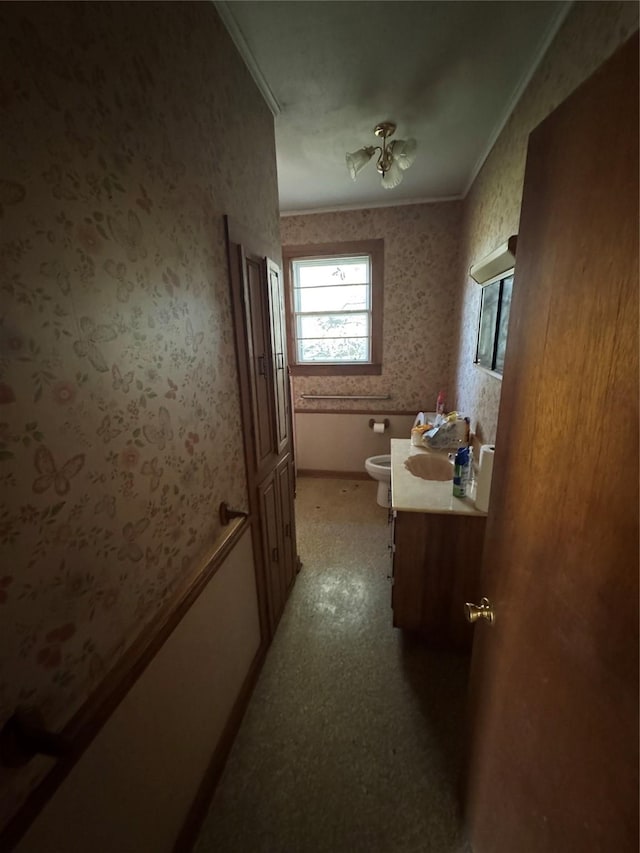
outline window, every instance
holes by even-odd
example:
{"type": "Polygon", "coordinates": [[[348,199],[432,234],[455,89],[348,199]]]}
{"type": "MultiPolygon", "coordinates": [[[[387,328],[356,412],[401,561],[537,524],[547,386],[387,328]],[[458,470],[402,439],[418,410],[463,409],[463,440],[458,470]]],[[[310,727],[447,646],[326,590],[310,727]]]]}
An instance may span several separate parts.
{"type": "Polygon", "coordinates": [[[305,259],[292,260],[292,282],[296,360],[299,364],[308,363],[367,363],[371,361],[371,273],[369,255],[344,257],[305,259]]]}
{"type": "Polygon", "coordinates": [[[382,286],[383,240],[283,248],[288,300],[288,325],[289,361],[292,373],[300,375],[345,374],[381,374],[382,326],[382,286]]]}
{"type": "Polygon", "coordinates": [[[513,281],[513,271],[510,271],[483,286],[475,363],[501,376],[503,372],[513,281]]]}

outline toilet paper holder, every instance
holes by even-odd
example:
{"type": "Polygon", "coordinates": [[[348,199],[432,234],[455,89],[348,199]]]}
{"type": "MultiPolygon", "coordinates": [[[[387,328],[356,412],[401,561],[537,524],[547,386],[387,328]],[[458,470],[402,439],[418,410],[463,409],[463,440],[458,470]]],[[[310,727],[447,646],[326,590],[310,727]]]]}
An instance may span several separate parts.
{"type": "MultiPolygon", "coordinates": [[[[388,418],[385,418],[381,423],[384,425],[385,429],[388,429],[390,425],[390,422],[388,418]]],[[[373,429],[375,424],[380,422],[376,422],[374,418],[370,418],[369,423],[369,429],[373,429]]]]}

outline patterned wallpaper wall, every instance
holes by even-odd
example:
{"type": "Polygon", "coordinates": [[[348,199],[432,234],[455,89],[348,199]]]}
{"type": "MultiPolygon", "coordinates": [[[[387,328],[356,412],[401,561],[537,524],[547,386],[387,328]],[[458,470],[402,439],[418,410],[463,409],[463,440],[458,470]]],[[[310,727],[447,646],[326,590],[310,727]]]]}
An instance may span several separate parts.
{"type": "Polygon", "coordinates": [[[294,377],[294,406],[299,409],[341,408],[346,411],[356,409],[411,411],[434,410],[438,391],[449,386],[451,357],[454,352],[454,327],[457,298],[458,247],[461,211],[461,202],[446,202],[285,217],[281,219],[282,245],[293,245],[384,238],[384,296],[383,373],[377,376],[325,377],[294,377]],[[388,394],[392,395],[390,401],[304,401],[300,394],[388,394]]]}
{"type": "MultiPolygon", "coordinates": [[[[0,485],[0,727],[17,705],[36,704],[55,729],[67,720],[218,534],[217,507],[222,500],[246,508],[246,491],[223,218],[226,212],[268,241],[274,256],[280,254],[273,121],[210,3],[142,3],[1,4],[0,19],[2,38],[0,85],[0,485]]],[[[0,776],[2,811],[7,816],[44,765],[35,761],[22,772],[0,776]]]]}
{"type": "Polygon", "coordinates": [[[485,442],[495,441],[501,386],[501,382],[473,366],[481,288],[467,276],[470,267],[518,231],[528,134],[638,28],[638,7],[636,3],[614,2],[579,2],[574,5],[497,141],[465,200],[461,254],[463,271],[460,291],[459,340],[453,367],[457,394],[456,406],[473,414],[472,426],[485,442]]]}

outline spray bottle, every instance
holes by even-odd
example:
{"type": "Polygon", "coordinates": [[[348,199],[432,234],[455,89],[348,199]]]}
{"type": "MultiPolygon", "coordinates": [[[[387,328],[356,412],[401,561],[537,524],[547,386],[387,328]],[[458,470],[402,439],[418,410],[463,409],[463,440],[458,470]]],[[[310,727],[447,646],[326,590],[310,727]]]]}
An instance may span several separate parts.
{"type": "Polygon", "coordinates": [[[471,456],[469,446],[462,446],[457,450],[454,462],[453,493],[454,497],[462,498],[466,496],[467,488],[471,478],[471,456]]]}

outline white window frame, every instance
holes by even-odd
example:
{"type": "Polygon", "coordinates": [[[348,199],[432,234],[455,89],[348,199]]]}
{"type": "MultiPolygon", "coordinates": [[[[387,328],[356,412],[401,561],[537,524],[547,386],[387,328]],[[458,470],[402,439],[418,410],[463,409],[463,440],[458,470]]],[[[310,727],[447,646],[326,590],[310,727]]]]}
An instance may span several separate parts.
{"type": "Polygon", "coordinates": [[[283,247],[285,279],[287,294],[287,323],[290,371],[293,375],[381,374],[382,370],[382,281],[384,257],[384,244],[382,240],[300,246],[283,247]],[[368,360],[301,361],[297,332],[298,326],[297,319],[301,316],[337,316],[351,313],[364,314],[364,309],[325,312],[321,311],[303,312],[297,310],[296,289],[296,265],[308,263],[322,265],[329,264],[339,266],[340,260],[368,258],[368,273],[368,286],[368,360]]]}

